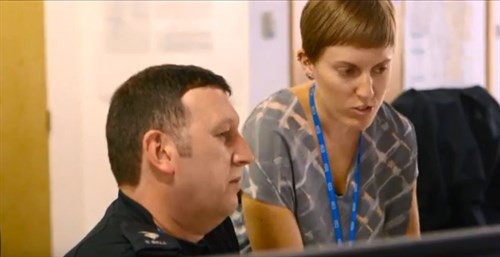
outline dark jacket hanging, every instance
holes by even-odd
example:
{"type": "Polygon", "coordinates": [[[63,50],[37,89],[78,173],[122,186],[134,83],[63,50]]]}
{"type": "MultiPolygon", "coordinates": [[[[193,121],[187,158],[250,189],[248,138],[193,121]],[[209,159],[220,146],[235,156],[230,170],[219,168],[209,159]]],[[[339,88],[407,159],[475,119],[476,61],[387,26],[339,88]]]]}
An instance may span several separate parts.
{"type": "Polygon", "coordinates": [[[418,145],[418,154],[419,176],[417,184],[417,194],[419,202],[420,222],[422,231],[428,231],[500,223],[500,105],[481,87],[475,86],[464,89],[408,90],[396,99],[392,104],[398,111],[410,119],[416,130],[418,145]]]}

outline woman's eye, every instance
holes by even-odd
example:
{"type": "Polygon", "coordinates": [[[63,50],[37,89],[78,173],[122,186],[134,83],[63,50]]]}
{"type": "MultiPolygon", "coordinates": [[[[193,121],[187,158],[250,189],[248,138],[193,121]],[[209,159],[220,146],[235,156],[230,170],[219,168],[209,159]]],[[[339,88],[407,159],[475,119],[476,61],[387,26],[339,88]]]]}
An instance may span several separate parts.
{"type": "Polygon", "coordinates": [[[375,70],[375,71],[377,74],[381,74],[385,72],[387,69],[387,67],[383,66],[384,67],[380,67],[375,70]]]}
{"type": "Polygon", "coordinates": [[[338,71],[340,75],[345,76],[354,76],[356,74],[356,70],[351,68],[346,68],[348,69],[339,69],[338,71]]]}

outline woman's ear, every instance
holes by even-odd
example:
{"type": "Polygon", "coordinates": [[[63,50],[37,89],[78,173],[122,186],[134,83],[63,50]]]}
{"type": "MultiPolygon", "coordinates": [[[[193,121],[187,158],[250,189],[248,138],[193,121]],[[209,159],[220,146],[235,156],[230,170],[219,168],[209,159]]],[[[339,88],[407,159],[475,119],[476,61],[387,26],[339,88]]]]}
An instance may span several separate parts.
{"type": "Polygon", "coordinates": [[[308,58],[303,49],[299,49],[297,53],[297,56],[298,60],[301,64],[302,68],[304,71],[306,76],[311,80],[315,79],[314,78],[313,67],[313,65],[310,59],[308,58]]]}
{"type": "Polygon", "coordinates": [[[175,168],[176,154],[176,148],[173,140],[162,132],[157,130],[150,130],[144,134],[142,145],[143,145],[143,155],[146,160],[149,164],[148,166],[153,167],[157,170],[166,174],[170,174],[171,175],[175,173],[175,168]]]}

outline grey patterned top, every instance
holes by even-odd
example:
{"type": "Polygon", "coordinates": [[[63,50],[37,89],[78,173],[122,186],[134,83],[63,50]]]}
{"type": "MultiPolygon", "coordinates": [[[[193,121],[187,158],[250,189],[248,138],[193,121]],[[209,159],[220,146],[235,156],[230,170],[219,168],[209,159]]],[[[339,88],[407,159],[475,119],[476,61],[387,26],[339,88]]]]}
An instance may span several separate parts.
{"type": "MultiPolygon", "coordinates": [[[[324,171],[314,138],[315,132],[308,124],[304,110],[295,95],[286,88],[271,96],[256,107],[244,124],[243,133],[255,155],[256,162],[246,167],[243,172],[242,190],[251,197],[260,201],[290,209],[296,216],[304,246],[321,246],[335,243],[333,224],[328,196],[324,171]]],[[[362,135],[363,144],[361,164],[360,189],[356,237],[357,241],[405,234],[408,226],[412,197],[412,185],[418,174],[416,161],[417,153],[416,137],[412,124],[385,102],[381,107],[373,123],[362,135]]],[[[348,176],[348,188],[343,196],[337,196],[343,237],[348,239],[350,216],[352,205],[354,164],[348,176]]],[[[248,242],[240,211],[232,215],[243,253],[249,251],[248,242]]]]}

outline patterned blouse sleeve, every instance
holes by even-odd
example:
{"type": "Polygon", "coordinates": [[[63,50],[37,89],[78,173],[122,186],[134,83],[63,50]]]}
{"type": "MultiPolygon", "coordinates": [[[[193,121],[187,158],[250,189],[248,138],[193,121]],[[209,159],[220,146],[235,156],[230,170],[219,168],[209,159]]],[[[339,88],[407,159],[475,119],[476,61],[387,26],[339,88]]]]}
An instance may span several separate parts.
{"type": "Polygon", "coordinates": [[[400,235],[406,232],[407,225],[409,218],[413,197],[413,185],[416,180],[418,175],[417,154],[417,143],[415,130],[412,123],[408,119],[401,115],[395,117],[397,117],[399,125],[397,133],[398,133],[401,139],[401,146],[395,154],[394,159],[397,163],[405,163],[405,165],[401,165],[401,169],[399,177],[399,181],[401,181],[400,192],[386,202],[386,220],[392,221],[386,224],[386,230],[389,235],[400,235]],[[398,225],[398,222],[404,222],[404,224],[398,225]]]}
{"type": "Polygon", "coordinates": [[[243,170],[242,191],[252,198],[270,204],[285,207],[293,211],[294,207],[294,197],[292,175],[292,164],[286,138],[279,126],[279,118],[272,115],[268,115],[267,111],[273,112],[273,110],[267,110],[255,111],[248,119],[243,129],[243,136],[247,141],[255,157],[255,162],[246,166],[243,170]]]}
{"type": "Polygon", "coordinates": [[[403,143],[409,148],[409,157],[408,165],[402,169],[402,173],[403,177],[409,184],[413,184],[416,180],[418,176],[417,157],[418,151],[416,135],[415,129],[412,123],[406,118],[402,116],[403,125],[404,123],[404,128],[402,132],[403,143]]]}

